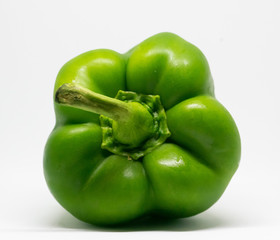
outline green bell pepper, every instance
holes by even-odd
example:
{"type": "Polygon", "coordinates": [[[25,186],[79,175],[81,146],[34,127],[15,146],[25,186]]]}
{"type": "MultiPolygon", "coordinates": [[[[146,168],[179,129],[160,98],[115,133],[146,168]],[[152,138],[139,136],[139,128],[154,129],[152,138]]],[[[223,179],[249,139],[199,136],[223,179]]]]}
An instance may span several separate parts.
{"type": "Polygon", "coordinates": [[[240,137],[234,121],[229,113],[214,97],[213,82],[207,60],[200,50],[176,35],[169,33],[160,33],[145,40],[125,54],[120,54],[114,51],[102,49],[87,52],[76,57],[64,65],[58,74],[54,90],[56,125],[48,139],[44,154],[44,172],[46,181],[50,190],[59,203],[74,216],[83,221],[94,224],[105,225],[119,224],[133,220],[143,216],[159,216],[176,218],[193,216],[209,208],[220,198],[238,166],[240,157],[240,137]]]}

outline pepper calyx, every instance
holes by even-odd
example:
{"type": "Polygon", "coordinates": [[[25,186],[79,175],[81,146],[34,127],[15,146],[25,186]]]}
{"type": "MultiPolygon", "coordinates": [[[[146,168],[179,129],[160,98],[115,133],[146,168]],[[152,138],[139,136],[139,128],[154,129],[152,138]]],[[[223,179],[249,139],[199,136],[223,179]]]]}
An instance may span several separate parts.
{"type": "Polygon", "coordinates": [[[146,154],[150,152],[158,146],[165,142],[165,141],[171,134],[168,128],[167,123],[165,111],[160,101],[160,97],[157,95],[147,95],[139,94],[134,92],[126,91],[119,90],[116,98],[127,103],[138,103],[145,107],[151,115],[153,119],[153,133],[146,139],[137,146],[134,146],[130,144],[124,144],[119,141],[115,136],[114,131],[114,121],[110,118],[100,114],[100,124],[102,129],[102,133],[103,139],[101,147],[115,154],[128,157],[128,159],[136,160],[142,157],[146,154]]]}

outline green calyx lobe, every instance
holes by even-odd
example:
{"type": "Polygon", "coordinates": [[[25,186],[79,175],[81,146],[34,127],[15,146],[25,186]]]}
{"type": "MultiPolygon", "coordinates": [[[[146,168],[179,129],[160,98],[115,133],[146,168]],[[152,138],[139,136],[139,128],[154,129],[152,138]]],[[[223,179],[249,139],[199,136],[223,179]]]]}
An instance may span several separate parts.
{"type": "Polygon", "coordinates": [[[79,85],[70,83],[61,86],[56,92],[55,101],[60,104],[100,114],[100,123],[102,130],[103,138],[101,147],[117,155],[126,156],[130,159],[136,160],[143,156],[164,142],[170,135],[167,125],[166,116],[164,109],[161,104],[159,96],[138,94],[133,92],[127,92],[120,90],[115,98],[111,98],[94,92],[79,85]]]}

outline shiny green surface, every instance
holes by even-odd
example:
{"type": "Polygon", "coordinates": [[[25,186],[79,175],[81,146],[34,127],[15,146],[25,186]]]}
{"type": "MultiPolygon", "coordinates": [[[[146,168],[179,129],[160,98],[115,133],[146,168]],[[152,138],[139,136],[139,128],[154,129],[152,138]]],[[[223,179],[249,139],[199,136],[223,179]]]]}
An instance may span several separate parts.
{"type": "Polygon", "coordinates": [[[62,206],[77,218],[90,223],[105,225],[124,223],[145,215],[157,215],[171,217],[185,217],[194,215],[207,209],[219,199],[237,168],[240,157],[240,137],[234,121],[228,112],[214,97],[212,79],[207,61],[199,49],[174,34],[168,33],[160,33],[144,41],[125,54],[120,54],[110,50],[95,50],[80,55],[64,65],[57,76],[54,92],[65,83],[75,83],[97,93],[114,98],[119,90],[131,91],[144,94],[159,95],[167,116],[167,122],[171,135],[164,143],[137,161],[128,160],[126,157],[115,155],[108,151],[101,149],[102,135],[98,114],[55,103],[56,125],[47,142],[44,155],[44,172],[47,183],[53,195],[62,206]]]}

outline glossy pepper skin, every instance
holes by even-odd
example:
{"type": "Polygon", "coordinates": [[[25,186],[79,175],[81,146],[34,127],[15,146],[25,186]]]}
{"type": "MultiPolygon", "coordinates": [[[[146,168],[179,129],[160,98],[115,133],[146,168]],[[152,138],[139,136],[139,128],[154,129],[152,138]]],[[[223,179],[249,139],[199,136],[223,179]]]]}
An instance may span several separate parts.
{"type": "Polygon", "coordinates": [[[215,99],[211,74],[206,58],[198,48],[172,33],[161,33],[148,38],[125,54],[120,54],[114,51],[101,49],[87,52],[76,57],[64,65],[57,76],[54,93],[66,83],[76,84],[96,93],[113,98],[121,90],[150,95],[159,95],[163,107],[165,111],[168,128],[171,134],[165,141],[143,156],[136,160],[114,153],[102,148],[102,131],[98,114],[55,102],[56,124],[46,144],[44,155],[44,174],[50,190],[59,203],[74,216],[83,221],[94,224],[109,225],[124,223],[146,215],[156,215],[168,217],[188,217],[199,213],[209,208],[220,198],[237,168],[240,160],[240,137],[234,121],[228,111],[215,99]]]}

